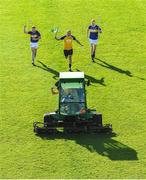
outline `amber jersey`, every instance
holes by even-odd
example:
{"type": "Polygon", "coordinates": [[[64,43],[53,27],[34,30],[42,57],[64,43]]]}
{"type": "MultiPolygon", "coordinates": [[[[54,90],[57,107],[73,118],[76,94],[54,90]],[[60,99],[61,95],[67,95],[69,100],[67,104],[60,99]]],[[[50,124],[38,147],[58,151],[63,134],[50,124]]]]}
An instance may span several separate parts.
{"type": "Polygon", "coordinates": [[[72,41],[77,39],[72,35],[67,36],[69,35],[65,35],[64,37],[63,35],[60,39],[60,40],[64,40],[64,50],[71,50],[73,48],[72,45],[72,41]]]}

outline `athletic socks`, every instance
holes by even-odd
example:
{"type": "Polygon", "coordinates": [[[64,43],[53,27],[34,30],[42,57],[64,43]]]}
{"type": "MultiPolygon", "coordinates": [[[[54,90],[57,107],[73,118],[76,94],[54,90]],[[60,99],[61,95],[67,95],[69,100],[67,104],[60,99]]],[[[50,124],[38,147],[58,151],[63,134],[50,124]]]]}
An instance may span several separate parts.
{"type": "Polygon", "coordinates": [[[93,53],[93,58],[95,58],[95,50],[93,53]]]}
{"type": "Polygon", "coordinates": [[[92,62],[96,62],[94,61],[95,55],[95,50],[91,55],[92,62]]]}
{"type": "Polygon", "coordinates": [[[34,65],[35,53],[32,53],[32,64],[34,65]]]}
{"type": "Polygon", "coordinates": [[[91,59],[94,60],[94,57],[92,53],[91,55],[91,59]]]}
{"type": "Polygon", "coordinates": [[[91,55],[92,62],[94,62],[94,54],[91,55]]]}
{"type": "Polygon", "coordinates": [[[34,65],[34,59],[32,59],[32,65],[34,65]]]}
{"type": "Polygon", "coordinates": [[[71,71],[71,64],[69,64],[69,71],[71,71]]]}

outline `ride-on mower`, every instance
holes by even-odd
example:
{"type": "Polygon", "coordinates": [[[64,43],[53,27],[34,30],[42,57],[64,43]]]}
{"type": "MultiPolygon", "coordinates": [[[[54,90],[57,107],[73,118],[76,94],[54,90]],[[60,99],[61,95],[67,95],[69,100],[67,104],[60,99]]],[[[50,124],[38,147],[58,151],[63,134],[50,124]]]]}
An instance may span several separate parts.
{"type": "Polygon", "coordinates": [[[86,84],[83,72],[60,72],[58,84],[56,90],[52,89],[53,94],[59,93],[59,109],[54,112],[52,112],[44,114],[44,122],[34,122],[33,127],[34,127],[34,131],[36,134],[47,133],[55,133],[60,132],[60,128],[63,132],[71,133],[82,132],[88,132],[86,133],[95,132],[112,132],[112,125],[110,124],[103,125],[102,120],[102,115],[101,113],[97,113],[96,110],[92,110],[87,108],[85,86],[86,84]]]}

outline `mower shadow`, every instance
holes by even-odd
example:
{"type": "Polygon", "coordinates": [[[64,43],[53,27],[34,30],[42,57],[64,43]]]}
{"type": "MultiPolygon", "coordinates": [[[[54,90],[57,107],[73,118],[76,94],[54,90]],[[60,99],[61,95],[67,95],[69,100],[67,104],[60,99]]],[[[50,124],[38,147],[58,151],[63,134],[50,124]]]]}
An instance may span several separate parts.
{"type": "Polygon", "coordinates": [[[71,134],[57,133],[59,134],[49,135],[44,135],[38,136],[45,140],[51,140],[62,139],[75,141],[78,144],[86,148],[91,152],[95,152],[112,160],[125,160],[129,161],[134,160],[138,160],[137,153],[135,150],[124,144],[120,142],[119,142],[112,138],[113,136],[114,135],[106,134],[71,134]]]}
{"type": "Polygon", "coordinates": [[[146,80],[144,78],[138,77],[133,75],[130,71],[121,69],[106,62],[105,61],[98,58],[94,58],[100,62],[95,61],[95,63],[101,66],[114,71],[118,72],[122,74],[124,74],[130,77],[135,77],[141,80],[146,80]]]}
{"type": "Polygon", "coordinates": [[[39,65],[35,65],[35,67],[37,67],[48,72],[52,73],[54,75],[53,78],[56,79],[59,77],[59,72],[51,68],[50,68],[42,62],[41,61],[37,61],[41,64],[41,66],[39,65]]]}

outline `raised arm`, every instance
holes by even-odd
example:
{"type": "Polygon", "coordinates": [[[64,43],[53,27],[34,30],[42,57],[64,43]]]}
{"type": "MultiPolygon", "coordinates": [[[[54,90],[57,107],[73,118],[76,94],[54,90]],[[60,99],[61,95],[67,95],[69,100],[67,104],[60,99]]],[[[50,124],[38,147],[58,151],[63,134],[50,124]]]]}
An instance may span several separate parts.
{"type": "Polygon", "coordinates": [[[55,39],[57,40],[61,40],[61,38],[59,37],[57,37],[57,31],[55,34],[55,39]]]}
{"type": "Polygon", "coordinates": [[[25,34],[28,34],[28,31],[26,31],[26,25],[24,25],[23,30],[25,34]]]}

